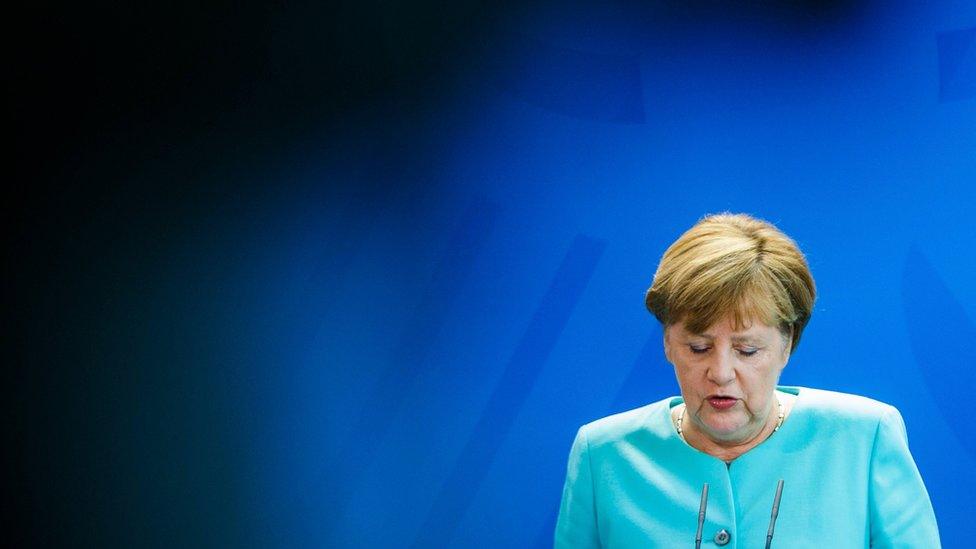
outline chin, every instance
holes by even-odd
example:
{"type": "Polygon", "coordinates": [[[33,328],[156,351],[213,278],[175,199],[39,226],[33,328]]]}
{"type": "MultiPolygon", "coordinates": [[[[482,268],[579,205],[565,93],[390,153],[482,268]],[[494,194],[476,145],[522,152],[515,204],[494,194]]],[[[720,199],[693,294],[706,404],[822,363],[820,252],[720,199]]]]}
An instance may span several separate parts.
{"type": "Polygon", "coordinates": [[[706,423],[709,432],[719,439],[735,439],[745,425],[740,422],[732,423],[723,422],[719,423],[706,423]]]}

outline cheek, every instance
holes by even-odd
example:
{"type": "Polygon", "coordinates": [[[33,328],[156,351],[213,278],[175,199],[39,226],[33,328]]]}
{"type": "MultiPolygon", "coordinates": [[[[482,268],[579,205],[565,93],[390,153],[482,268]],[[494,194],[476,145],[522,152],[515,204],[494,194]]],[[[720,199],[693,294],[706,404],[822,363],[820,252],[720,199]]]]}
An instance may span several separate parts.
{"type": "Polygon", "coordinates": [[[692,397],[698,395],[704,391],[703,387],[706,382],[701,372],[692,367],[681,368],[677,367],[675,369],[676,379],[682,392],[692,397]]]}
{"type": "Polygon", "coordinates": [[[764,391],[775,385],[778,379],[782,366],[777,362],[760,365],[756,365],[743,370],[744,375],[740,377],[740,384],[747,385],[751,391],[764,391]]]}
{"type": "Polygon", "coordinates": [[[762,377],[758,379],[758,384],[762,386],[763,391],[768,392],[774,390],[778,382],[782,368],[778,363],[761,373],[762,377]]]}

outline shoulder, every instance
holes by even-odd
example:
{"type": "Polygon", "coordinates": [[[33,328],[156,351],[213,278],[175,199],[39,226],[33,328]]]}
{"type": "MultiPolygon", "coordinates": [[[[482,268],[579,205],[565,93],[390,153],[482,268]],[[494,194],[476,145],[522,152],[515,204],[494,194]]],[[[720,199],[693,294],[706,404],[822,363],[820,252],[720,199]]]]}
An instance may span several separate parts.
{"type": "Polygon", "coordinates": [[[901,417],[896,408],[889,404],[863,396],[827,390],[807,388],[799,388],[798,404],[802,404],[802,413],[813,420],[829,423],[835,422],[842,422],[846,424],[861,424],[867,426],[877,426],[883,419],[901,417]]]}
{"type": "Polygon", "coordinates": [[[635,409],[604,417],[586,424],[580,428],[580,433],[591,447],[596,447],[628,440],[635,437],[647,437],[664,438],[671,428],[669,417],[670,403],[674,397],[670,397],[635,409]]]}

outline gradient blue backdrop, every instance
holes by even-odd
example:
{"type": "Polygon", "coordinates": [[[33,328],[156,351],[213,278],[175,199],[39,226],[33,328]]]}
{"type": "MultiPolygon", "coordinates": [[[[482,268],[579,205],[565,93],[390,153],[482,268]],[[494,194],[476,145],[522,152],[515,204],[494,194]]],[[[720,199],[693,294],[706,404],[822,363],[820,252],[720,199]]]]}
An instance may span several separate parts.
{"type": "MultiPolygon", "coordinates": [[[[372,547],[549,547],[570,444],[580,424],[678,393],[672,372],[662,356],[660,327],[643,306],[643,296],[665,247],[704,214],[728,210],[763,216],[795,238],[807,255],[820,292],[813,318],[781,382],[861,394],[891,403],[904,413],[914,454],[929,489],[947,548],[968,545],[976,460],[973,396],[976,385],[976,222],[976,6],[971,1],[794,3],[739,6],[583,2],[512,9],[490,21],[452,63],[423,77],[408,95],[386,94],[344,112],[340,122],[312,127],[262,155],[254,144],[279,135],[249,136],[249,147],[225,147],[221,158],[200,158],[193,152],[213,134],[180,135],[113,175],[143,190],[104,199],[94,219],[141,219],[162,237],[127,240],[122,230],[105,260],[85,271],[99,289],[84,310],[68,313],[80,329],[59,336],[61,312],[31,320],[44,341],[63,341],[65,364],[84,356],[85,367],[62,381],[72,394],[58,419],[39,412],[34,419],[59,433],[96,433],[63,450],[74,465],[32,478],[37,516],[82,516],[49,538],[139,546],[372,547]],[[212,181],[216,191],[167,192],[170,183],[187,179],[212,181]]],[[[293,18],[267,32],[269,66],[289,54],[287,36],[301,22],[293,18]]],[[[371,37],[395,69],[403,45],[392,31],[371,37]]],[[[90,254],[82,249],[50,268],[82,266],[90,254]]],[[[48,443],[37,439],[29,451],[44,455],[48,443]]],[[[395,28],[396,13],[376,16],[395,28]]]]}
{"type": "Polygon", "coordinates": [[[813,28],[776,19],[724,18],[682,26],[680,18],[637,18],[622,6],[577,5],[522,13],[506,25],[436,113],[392,128],[378,123],[363,139],[380,145],[326,160],[314,178],[339,177],[400,182],[372,196],[330,196],[326,215],[299,193],[283,204],[278,220],[297,214],[304,221],[268,227],[280,249],[258,261],[268,311],[290,311],[268,322],[299,339],[269,342],[277,368],[260,368],[260,396],[273,406],[255,445],[254,516],[274,542],[316,541],[345,546],[549,546],[568,447],[576,428],[584,422],[676,393],[672,372],[661,357],[659,328],[642,306],[642,295],[667,244],[706,212],[744,211],[769,219],[794,236],[808,255],[821,295],[803,344],[785,372],[782,382],[858,393],[893,403],[904,412],[917,462],[928,484],[948,548],[963,545],[970,534],[963,514],[976,487],[971,402],[976,379],[973,208],[976,204],[976,10],[956,6],[863,6],[813,28]]]}
{"type": "Polygon", "coordinates": [[[680,17],[610,5],[561,6],[517,13],[494,34],[474,65],[461,70],[435,111],[387,125],[381,115],[365,114],[357,139],[333,139],[323,154],[302,155],[309,169],[275,176],[305,183],[263,211],[268,220],[237,245],[250,256],[227,278],[239,285],[247,335],[238,341],[261,352],[225,397],[261,412],[240,430],[241,458],[250,473],[245,499],[252,534],[270,546],[548,547],[573,433],[584,422],[677,393],[672,372],[662,358],[660,329],[643,307],[642,295],[667,244],[706,212],[743,211],[769,219],[795,238],[808,255],[820,292],[812,323],[781,381],[866,395],[897,405],[905,415],[914,454],[930,490],[947,548],[966,545],[976,455],[971,403],[976,380],[976,300],[973,209],[976,204],[976,9],[963,3],[917,6],[884,4],[848,7],[815,25],[773,17],[680,17]],[[340,179],[353,191],[316,195],[320,183],[340,179]]]}
{"type": "Polygon", "coordinates": [[[318,201],[299,193],[284,200],[259,238],[275,245],[253,258],[253,284],[266,288],[252,306],[275,316],[255,326],[255,337],[275,327],[287,335],[266,346],[269,360],[253,372],[261,388],[240,397],[266,403],[266,428],[249,432],[255,473],[251,508],[259,534],[282,546],[313,541],[333,546],[549,547],[569,445],[579,424],[676,393],[672,372],[662,358],[660,330],[641,301],[662,251],[678,234],[707,212],[744,211],[772,220],[801,243],[821,291],[812,322],[782,382],[859,393],[894,404],[904,412],[914,453],[929,488],[947,548],[967,544],[976,451],[971,403],[976,381],[976,300],[973,211],[976,201],[976,11],[971,4],[859,6],[811,28],[804,21],[744,17],[686,20],[672,12],[656,20],[652,9],[638,16],[621,5],[578,5],[526,11],[504,26],[434,114],[392,126],[373,121],[361,143],[321,162],[307,178],[310,190],[327,177],[384,182],[383,191],[371,196],[334,194],[318,201]]]}

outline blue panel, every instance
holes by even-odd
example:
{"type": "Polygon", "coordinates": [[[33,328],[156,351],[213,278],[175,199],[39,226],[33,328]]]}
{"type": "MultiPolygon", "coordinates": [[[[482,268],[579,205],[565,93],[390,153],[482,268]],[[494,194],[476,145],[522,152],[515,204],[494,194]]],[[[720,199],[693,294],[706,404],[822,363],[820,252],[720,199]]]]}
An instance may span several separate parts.
{"type": "Polygon", "coordinates": [[[663,348],[663,333],[662,328],[656,320],[649,321],[652,327],[650,334],[631,370],[614,399],[607,413],[616,413],[639,407],[662,398],[666,395],[673,395],[678,394],[677,384],[673,376],[673,367],[665,358],[663,348]]]}
{"type": "Polygon", "coordinates": [[[496,56],[499,60],[500,84],[511,93],[534,105],[565,115],[586,119],[626,123],[640,123],[644,121],[643,92],[637,55],[598,53],[578,49],[552,46],[541,41],[510,34],[498,42],[496,56]]]}
{"type": "Polygon", "coordinates": [[[472,271],[476,259],[488,238],[500,212],[500,206],[482,197],[477,197],[462,215],[460,224],[452,236],[446,250],[418,307],[406,318],[394,349],[392,361],[380,371],[377,381],[350,432],[349,438],[341,443],[346,476],[341,485],[346,490],[344,497],[355,489],[362,473],[376,456],[376,451],[400,411],[406,395],[405,391],[427,366],[426,360],[435,337],[442,328],[449,307],[455,300],[472,271]],[[379,407],[370,403],[383,403],[379,407]]]}
{"type": "Polygon", "coordinates": [[[976,97],[976,28],[971,28],[940,33],[937,38],[939,61],[940,102],[968,99],[976,97]]]}
{"type": "Polygon", "coordinates": [[[976,461],[976,439],[972,434],[972,401],[976,378],[976,327],[935,270],[919,251],[912,250],[905,262],[903,290],[906,316],[915,364],[923,375],[927,386],[944,419],[952,428],[971,457],[976,461]]]}
{"type": "Polygon", "coordinates": [[[451,474],[441,488],[414,544],[418,547],[428,547],[440,545],[450,539],[454,530],[470,504],[472,494],[476,492],[492,463],[495,453],[504,440],[568,320],[577,302],[581,297],[606,246],[606,242],[580,235],[575,238],[506,367],[451,474]]]}

